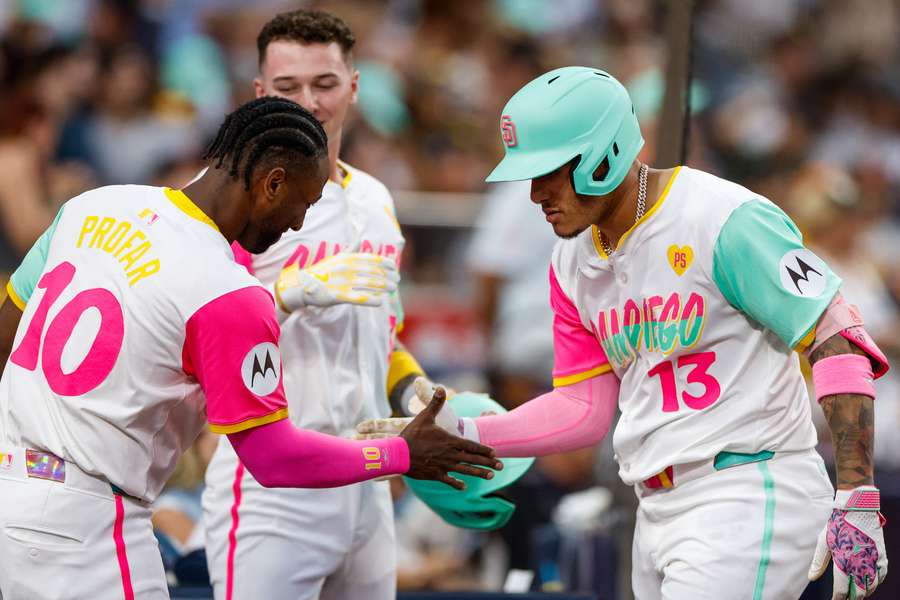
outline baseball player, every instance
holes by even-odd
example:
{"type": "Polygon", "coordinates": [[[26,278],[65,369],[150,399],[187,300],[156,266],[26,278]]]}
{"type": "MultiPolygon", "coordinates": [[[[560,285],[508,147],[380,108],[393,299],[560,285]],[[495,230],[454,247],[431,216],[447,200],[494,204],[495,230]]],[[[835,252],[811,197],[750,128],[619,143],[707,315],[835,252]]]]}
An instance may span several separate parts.
{"type": "MultiPolygon", "coordinates": [[[[390,415],[389,391],[399,412],[409,414],[407,402],[415,398],[412,381],[423,372],[412,356],[394,341],[404,319],[397,295],[389,293],[404,244],[389,191],[377,179],[338,160],[344,117],[356,99],[359,76],[352,63],[353,34],[343,21],[325,12],[299,10],[278,15],[263,27],[258,37],[260,75],[255,81],[256,93],[286,96],[307,108],[322,124],[329,136],[329,181],[301,231],[288,231],[264,253],[253,254],[236,247],[236,257],[276,295],[281,316],[284,383],[294,425],[336,435],[354,434],[359,421],[390,415]]],[[[203,499],[208,565],[217,600],[320,598],[382,600],[395,598],[396,554],[392,504],[387,481],[324,490],[266,489],[244,469],[228,440],[222,439],[209,467],[203,499]]]]}
{"type": "Polygon", "coordinates": [[[92,190],[67,202],[12,277],[0,319],[5,326],[19,322],[15,335],[5,328],[1,338],[12,347],[0,385],[0,596],[4,600],[38,600],[52,598],[168,598],[160,554],[151,528],[149,503],[158,495],[180,456],[208,421],[213,430],[227,435],[246,468],[264,485],[317,487],[347,484],[407,470],[417,476],[447,480],[449,470],[487,475],[487,471],[454,462],[494,464],[488,449],[467,441],[464,447],[431,421],[441,402],[431,405],[398,443],[356,442],[295,428],[287,419],[279,346],[279,328],[271,295],[235,261],[229,244],[236,240],[249,250],[264,251],[287,230],[301,228],[307,208],[318,200],[328,174],[327,137],[317,120],[293,101],[264,97],[240,107],[227,118],[206,157],[212,164],[204,176],[182,190],[137,186],[113,186],[92,190]]]}
{"type": "MultiPolygon", "coordinates": [[[[873,484],[873,380],[888,370],[886,359],[867,334],[857,310],[841,300],[839,279],[804,243],[791,219],[770,201],[740,186],[691,168],[651,169],[635,159],[644,142],[626,90],[610,74],[592,68],[568,67],[548,72],[521,88],[504,107],[500,123],[506,154],[487,181],[531,179],[531,196],[559,237],[550,265],[551,303],[554,313],[554,390],[505,415],[461,420],[466,437],[494,447],[500,456],[528,456],[569,450],[598,442],[607,432],[617,404],[622,413],[613,437],[622,480],[634,487],[639,500],[633,551],[633,589],[639,600],[659,598],[797,598],[834,558],[834,598],[860,598],[872,593],[887,571],[878,489],[873,484]],[[816,437],[797,353],[805,353],[813,364],[814,389],[833,433],[837,466],[837,494],[815,449],[816,437]]],[[[383,423],[365,423],[360,431],[375,433],[383,423]]]]}

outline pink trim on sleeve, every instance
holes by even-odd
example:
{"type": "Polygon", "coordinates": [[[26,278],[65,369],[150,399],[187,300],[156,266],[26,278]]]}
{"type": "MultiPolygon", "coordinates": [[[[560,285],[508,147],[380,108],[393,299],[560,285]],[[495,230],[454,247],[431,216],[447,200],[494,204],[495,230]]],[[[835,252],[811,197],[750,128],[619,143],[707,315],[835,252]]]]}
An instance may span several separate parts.
{"type": "Polygon", "coordinates": [[[287,405],[283,388],[281,362],[278,343],[280,333],[271,297],[262,286],[249,286],[223,295],[204,305],[187,320],[183,356],[183,370],[197,378],[206,396],[207,416],[212,430],[218,433],[231,433],[287,417],[287,405]]]}
{"type": "Polygon", "coordinates": [[[553,369],[554,387],[565,386],[600,374],[610,370],[607,358],[597,338],[584,327],[574,303],[564,293],[551,266],[549,275],[550,279],[550,303],[554,313],[553,332],[554,354],[554,365],[553,369]]]}
{"type": "Polygon", "coordinates": [[[312,488],[337,487],[389,475],[399,475],[409,470],[409,451],[405,440],[400,436],[383,439],[362,441],[345,439],[295,427],[287,419],[229,435],[229,440],[241,461],[259,483],[265,487],[297,487],[312,488]]]}
{"type": "Polygon", "coordinates": [[[599,443],[609,430],[618,401],[619,381],[613,373],[607,373],[550,392],[527,402],[507,414],[475,418],[480,443],[493,447],[499,457],[520,457],[537,456],[574,450],[599,443]]]}
{"type": "Polygon", "coordinates": [[[232,243],[231,247],[234,254],[235,262],[245,267],[250,274],[255,276],[255,270],[253,264],[252,254],[246,250],[236,241],[232,243]]]}
{"type": "Polygon", "coordinates": [[[839,334],[850,342],[866,352],[872,362],[875,379],[884,375],[889,369],[889,364],[887,358],[865,329],[863,320],[859,310],[855,305],[846,303],[838,291],[820,318],[815,329],[815,339],[807,352],[807,356],[811,355],[815,350],[834,335],[839,334]]]}

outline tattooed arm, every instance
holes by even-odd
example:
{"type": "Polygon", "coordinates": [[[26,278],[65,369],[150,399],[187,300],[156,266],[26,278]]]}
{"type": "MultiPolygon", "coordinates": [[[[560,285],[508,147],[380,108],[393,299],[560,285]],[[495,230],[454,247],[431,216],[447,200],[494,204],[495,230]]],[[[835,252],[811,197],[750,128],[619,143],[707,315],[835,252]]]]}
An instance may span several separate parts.
{"type": "MultiPolygon", "coordinates": [[[[856,394],[839,394],[827,396],[821,399],[821,405],[831,431],[836,465],[838,489],[851,489],[864,485],[874,485],[873,473],[874,465],[873,455],[874,435],[874,400],[867,396],[856,394]]],[[[809,361],[813,364],[825,358],[842,354],[854,354],[866,356],[865,352],[838,334],[828,339],[811,354],[809,361]]]]}

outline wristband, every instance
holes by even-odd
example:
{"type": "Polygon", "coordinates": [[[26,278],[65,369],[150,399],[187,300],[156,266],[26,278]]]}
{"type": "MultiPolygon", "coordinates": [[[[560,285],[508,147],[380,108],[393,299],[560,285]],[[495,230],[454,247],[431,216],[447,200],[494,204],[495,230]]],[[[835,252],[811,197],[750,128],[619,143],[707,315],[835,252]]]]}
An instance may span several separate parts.
{"type": "Polygon", "coordinates": [[[874,377],[871,362],[868,357],[852,354],[844,354],[825,358],[816,362],[813,366],[813,382],[817,401],[821,402],[822,397],[839,394],[857,394],[875,398],[874,377]]]}

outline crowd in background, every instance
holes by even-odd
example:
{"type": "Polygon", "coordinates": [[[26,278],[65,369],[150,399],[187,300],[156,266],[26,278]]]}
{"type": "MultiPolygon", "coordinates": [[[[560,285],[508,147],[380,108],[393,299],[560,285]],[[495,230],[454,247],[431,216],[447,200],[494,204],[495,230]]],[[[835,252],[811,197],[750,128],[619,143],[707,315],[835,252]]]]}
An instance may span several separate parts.
{"type": "MultiPolygon", "coordinates": [[[[64,201],[89,188],[116,182],[182,186],[199,170],[202,151],[227,110],[252,97],[257,67],[256,34],[276,12],[297,7],[323,8],[342,17],[356,34],[355,65],[361,73],[359,104],[344,131],[343,159],[383,180],[390,189],[461,193],[486,192],[487,204],[471,248],[442,252],[447,258],[436,270],[414,260],[448,238],[417,228],[408,229],[410,255],[403,261],[407,288],[417,283],[460,284],[468,310],[488,347],[478,359],[494,395],[511,407],[548,385],[549,327],[543,288],[551,239],[523,184],[488,188],[482,180],[503,153],[496,127],[503,103],[525,82],[553,67],[576,64],[603,67],[630,89],[646,142],[641,158],[653,165],[667,56],[663,28],[666,3],[649,0],[332,0],[328,1],[240,0],[0,0],[0,272],[9,275],[64,201]]],[[[794,217],[812,247],[845,279],[844,296],[859,305],[877,342],[896,358],[900,351],[900,3],[887,0],[697,0],[694,15],[692,109],[688,164],[737,181],[777,202],[794,217]]],[[[522,518],[548,523],[559,499],[572,491],[616,480],[608,450],[542,460],[532,477],[521,482],[522,518]]],[[[893,377],[880,383],[875,451],[879,468],[900,473],[900,389],[893,377]]],[[[467,572],[453,552],[416,558],[434,571],[400,574],[420,588],[467,572]]],[[[900,498],[899,475],[876,480],[900,498]]],[[[512,533],[505,535],[513,554],[529,545],[512,533]]],[[[510,561],[527,567],[534,553],[510,561]]],[[[467,552],[480,544],[454,539],[467,552]]]]}

